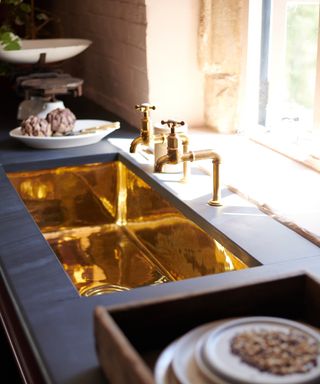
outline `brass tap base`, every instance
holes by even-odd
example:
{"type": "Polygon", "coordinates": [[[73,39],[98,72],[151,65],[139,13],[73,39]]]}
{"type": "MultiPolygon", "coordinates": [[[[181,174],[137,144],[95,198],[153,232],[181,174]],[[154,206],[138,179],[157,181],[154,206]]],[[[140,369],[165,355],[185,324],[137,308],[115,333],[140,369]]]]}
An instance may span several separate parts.
{"type": "Polygon", "coordinates": [[[213,206],[218,206],[216,207],[221,206],[222,206],[222,203],[220,201],[214,200],[209,200],[208,203],[208,205],[213,206]]]}
{"type": "Polygon", "coordinates": [[[187,177],[183,177],[180,179],[180,183],[187,184],[189,182],[189,178],[187,177]]]}

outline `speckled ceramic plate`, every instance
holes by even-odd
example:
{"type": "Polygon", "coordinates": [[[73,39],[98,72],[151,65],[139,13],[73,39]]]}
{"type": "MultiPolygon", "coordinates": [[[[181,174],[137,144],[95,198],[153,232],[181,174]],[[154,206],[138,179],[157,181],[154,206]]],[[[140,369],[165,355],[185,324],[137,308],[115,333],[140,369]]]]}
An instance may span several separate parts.
{"type": "MultiPolygon", "coordinates": [[[[13,138],[18,140],[30,147],[41,149],[54,149],[75,147],[88,145],[93,144],[98,142],[118,128],[110,128],[102,131],[98,131],[93,133],[89,133],[81,135],[67,136],[43,137],[30,136],[26,136],[21,134],[21,126],[10,131],[9,135],[13,138]]],[[[78,119],[75,124],[74,131],[76,132],[86,128],[102,126],[103,125],[109,123],[109,121],[102,120],[78,119]]]]}
{"type": "Polygon", "coordinates": [[[242,383],[261,384],[314,384],[320,382],[320,358],[319,353],[317,359],[317,365],[305,373],[300,373],[280,375],[260,371],[259,369],[245,363],[236,355],[231,352],[231,341],[237,334],[245,332],[262,331],[282,332],[287,334],[291,331],[298,331],[320,343],[320,334],[312,328],[297,322],[280,318],[266,317],[249,317],[227,322],[211,331],[203,340],[199,342],[196,348],[196,360],[198,365],[207,376],[212,380],[217,377],[229,383],[242,384],[242,383]]]}

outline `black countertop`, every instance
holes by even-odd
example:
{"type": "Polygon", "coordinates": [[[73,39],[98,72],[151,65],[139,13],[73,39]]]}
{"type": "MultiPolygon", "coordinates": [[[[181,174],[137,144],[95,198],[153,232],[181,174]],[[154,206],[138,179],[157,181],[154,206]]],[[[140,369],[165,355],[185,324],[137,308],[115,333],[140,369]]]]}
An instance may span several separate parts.
{"type": "MultiPolygon", "coordinates": [[[[298,239],[301,244],[301,257],[290,260],[285,259],[246,270],[225,273],[156,286],[135,289],[131,291],[87,298],[79,295],[51,249],[6,176],[7,171],[44,168],[48,166],[55,166],[82,163],[90,161],[108,161],[119,156],[119,151],[105,139],[98,143],[84,147],[56,150],[43,150],[28,148],[8,137],[8,132],[17,125],[15,117],[19,100],[9,92],[1,105],[0,130],[0,220],[1,224],[0,239],[1,305],[3,321],[24,370],[29,365],[26,373],[28,382],[95,384],[106,382],[96,358],[93,330],[93,310],[97,305],[110,306],[122,303],[132,303],[144,300],[159,300],[165,297],[184,296],[212,288],[221,289],[260,277],[273,279],[303,271],[320,277],[320,264],[317,260],[320,253],[318,248],[290,231],[290,239],[298,239]]],[[[84,98],[73,99],[65,98],[65,105],[74,110],[78,118],[89,118],[121,121],[121,129],[112,133],[109,137],[118,137],[131,138],[137,136],[137,131],[116,116],[107,112],[84,98]]],[[[269,242],[270,254],[276,245],[269,242]]],[[[237,231],[243,231],[243,237],[246,238],[246,227],[237,231]]]]}

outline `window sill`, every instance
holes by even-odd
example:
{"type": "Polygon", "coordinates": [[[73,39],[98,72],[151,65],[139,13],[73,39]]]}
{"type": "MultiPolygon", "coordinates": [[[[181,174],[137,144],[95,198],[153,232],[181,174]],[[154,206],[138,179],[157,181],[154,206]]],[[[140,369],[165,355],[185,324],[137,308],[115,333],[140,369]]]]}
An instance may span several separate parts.
{"type": "MultiPolygon", "coordinates": [[[[297,232],[314,243],[320,246],[320,227],[319,223],[320,205],[319,195],[320,187],[320,180],[319,173],[320,169],[319,160],[306,158],[294,151],[285,153],[276,148],[272,150],[268,143],[238,135],[228,135],[216,134],[206,131],[190,130],[190,149],[203,149],[210,147],[221,155],[223,162],[221,166],[221,184],[255,204],[261,210],[297,232]]],[[[211,163],[200,164],[208,173],[212,171],[211,163]]]]}
{"type": "Polygon", "coordinates": [[[297,141],[290,143],[287,142],[287,137],[283,139],[280,135],[274,135],[270,133],[263,133],[259,134],[250,135],[250,139],[255,142],[264,146],[272,150],[312,169],[320,173],[320,144],[316,140],[317,146],[311,139],[303,141],[304,140],[297,141]]]}

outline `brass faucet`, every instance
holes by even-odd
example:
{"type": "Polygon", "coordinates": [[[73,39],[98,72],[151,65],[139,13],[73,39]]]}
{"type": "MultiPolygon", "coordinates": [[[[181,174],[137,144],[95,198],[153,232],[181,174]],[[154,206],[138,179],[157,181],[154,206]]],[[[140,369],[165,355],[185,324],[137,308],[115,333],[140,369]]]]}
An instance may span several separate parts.
{"type": "Polygon", "coordinates": [[[198,161],[196,160],[212,159],[213,167],[213,192],[212,199],[209,200],[208,204],[212,206],[221,206],[220,187],[220,182],[219,171],[221,159],[217,153],[210,149],[206,150],[190,151],[187,150],[188,142],[183,145],[183,154],[179,150],[179,137],[175,131],[176,126],[184,125],[184,121],[167,120],[169,121],[161,121],[161,124],[167,124],[170,129],[170,133],[167,139],[167,154],[158,159],[155,165],[155,172],[162,172],[162,169],[165,164],[177,164],[183,161],[184,165],[183,169],[184,175],[184,179],[186,179],[188,170],[187,166],[187,162],[198,161]]]}
{"type": "Polygon", "coordinates": [[[162,144],[164,143],[166,139],[165,135],[161,134],[154,135],[153,130],[152,123],[150,115],[150,111],[156,109],[156,107],[148,103],[144,103],[135,106],[135,109],[142,112],[142,116],[140,132],[140,136],[139,136],[133,140],[130,146],[130,153],[136,152],[136,149],[139,144],[147,146],[152,146],[157,143],[162,144]]]}

